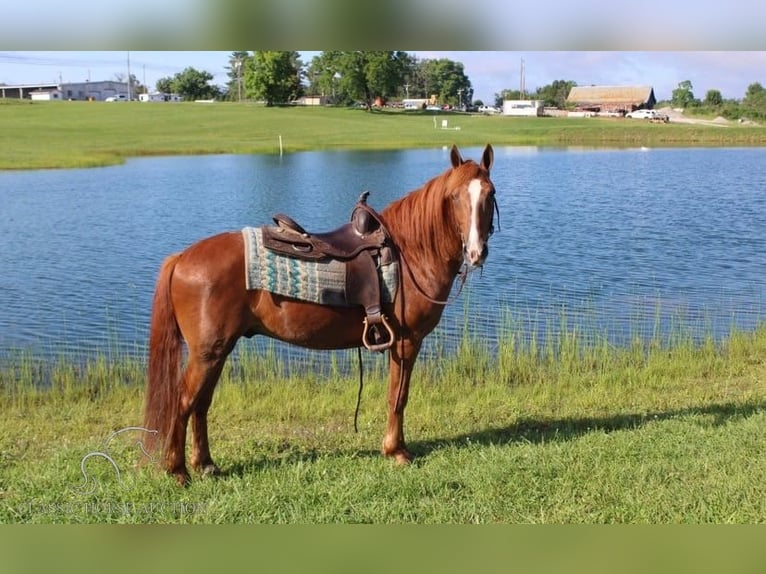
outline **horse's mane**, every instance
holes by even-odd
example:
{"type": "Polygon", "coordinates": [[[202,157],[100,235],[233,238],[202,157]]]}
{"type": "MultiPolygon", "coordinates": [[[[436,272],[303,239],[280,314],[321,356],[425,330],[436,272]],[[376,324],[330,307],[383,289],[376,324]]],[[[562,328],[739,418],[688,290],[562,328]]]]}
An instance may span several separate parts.
{"type": "MultiPolygon", "coordinates": [[[[394,236],[400,248],[410,252],[429,253],[439,260],[448,261],[455,257],[455,242],[460,242],[451,202],[448,197],[449,189],[447,182],[454,170],[460,168],[451,168],[430,180],[417,189],[388,205],[381,214],[388,228],[394,236]]],[[[475,163],[469,160],[465,163],[475,163]]]]}

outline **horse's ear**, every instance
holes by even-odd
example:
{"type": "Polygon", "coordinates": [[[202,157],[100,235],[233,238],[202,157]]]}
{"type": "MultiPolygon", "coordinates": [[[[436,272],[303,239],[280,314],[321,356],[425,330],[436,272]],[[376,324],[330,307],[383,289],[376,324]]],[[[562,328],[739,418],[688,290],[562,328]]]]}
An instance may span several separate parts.
{"type": "Polygon", "coordinates": [[[493,164],[494,154],[493,149],[491,145],[487,144],[483,153],[481,166],[482,165],[488,172],[493,164]]]}
{"type": "Polygon", "coordinates": [[[459,166],[464,163],[460,153],[456,145],[453,144],[451,151],[451,163],[454,168],[459,166]]]}

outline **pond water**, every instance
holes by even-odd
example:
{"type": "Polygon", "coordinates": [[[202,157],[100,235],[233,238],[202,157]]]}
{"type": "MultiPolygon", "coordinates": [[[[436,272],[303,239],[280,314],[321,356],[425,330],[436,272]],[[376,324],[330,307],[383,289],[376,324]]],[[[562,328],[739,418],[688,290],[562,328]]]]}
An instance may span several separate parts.
{"type": "MultiPolygon", "coordinates": [[[[603,149],[495,148],[494,178],[502,224],[490,242],[490,255],[483,272],[472,273],[462,294],[448,309],[431,345],[448,345],[467,328],[493,348],[509,329],[528,338],[566,327],[607,337],[619,345],[634,337],[667,336],[679,330],[697,337],[727,335],[732,327],[749,330],[765,318],[766,273],[766,149],[603,149]]],[[[370,190],[370,204],[379,209],[443,171],[450,164],[447,148],[382,152],[310,152],[285,155],[234,155],[133,159],[121,166],[96,169],[0,172],[0,355],[23,350],[42,357],[107,353],[144,355],[154,279],[162,258],[210,234],[270,222],[274,212],[285,212],[311,230],[327,230],[345,222],[360,192],[370,190]]],[[[481,148],[462,149],[463,156],[479,160],[481,148]]]]}

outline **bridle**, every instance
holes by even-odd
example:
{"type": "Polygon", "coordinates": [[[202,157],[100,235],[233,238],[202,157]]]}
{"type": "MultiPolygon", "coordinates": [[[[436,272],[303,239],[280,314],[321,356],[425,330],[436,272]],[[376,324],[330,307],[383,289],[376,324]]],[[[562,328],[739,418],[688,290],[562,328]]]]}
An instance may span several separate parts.
{"type": "MultiPolygon", "coordinates": [[[[460,295],[465,284],[469,271],[468,266],[464,263],[457,272],[456,277],[460,275],[460,284],[458,292],[453,299],[448,298],[443,300],[436,299],[427,294],[424,290],[418,283],[403,253],[397,249],[397,253],[401,262],[414,286],[420,295],[430,302],[439,305],[446,305],[455,301],[460,295]]],[[[500,216],[499,207],[494,190],[491,195],[493,216],[489,228],[487,240],[495,233],[494,221],[494,215],[497,214],[498,230],[500,230],[500,216]]],[[[466,243],[458,226],[457,232],[461,239],[462,247],[465,250],[466,243]]]]}

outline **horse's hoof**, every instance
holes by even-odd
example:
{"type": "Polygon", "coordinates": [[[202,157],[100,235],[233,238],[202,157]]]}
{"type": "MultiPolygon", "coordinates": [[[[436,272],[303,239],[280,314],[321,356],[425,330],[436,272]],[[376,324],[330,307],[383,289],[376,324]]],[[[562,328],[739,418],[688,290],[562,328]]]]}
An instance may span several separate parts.
{"type": "Polygon", "coordinates": [[[219,476],[222,474],[218,466],[212,463],[202,466],[200,470],[203,477],[214,477],[219,476]]]}
{"type": "Polygon", "coordinates": [[[404,450],[400,450],[393,455],[395,462],[399,465],[407,465],[411,463],[414,457],[408,451],[404,450]]]}
{"type": "Polygon", "coordinates": [[[407,450],[403,448],[401,448],[388,452],[384,449],[383,453],[386,457],[393,458],[395,462],[399,465],[406,465],[411,463],[413,459],[412,454],[407,450]]]}
{"type": "Polygon", "coordinates": [[[171,474],[177,483],[181,487],[188,487],[191,483],[191,478],[188,472],[184,470],[185,471],[173,472],[171,474]]]}

